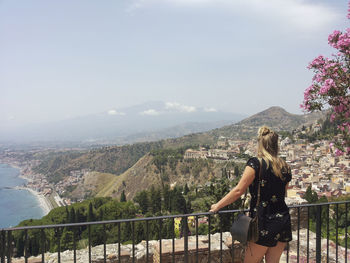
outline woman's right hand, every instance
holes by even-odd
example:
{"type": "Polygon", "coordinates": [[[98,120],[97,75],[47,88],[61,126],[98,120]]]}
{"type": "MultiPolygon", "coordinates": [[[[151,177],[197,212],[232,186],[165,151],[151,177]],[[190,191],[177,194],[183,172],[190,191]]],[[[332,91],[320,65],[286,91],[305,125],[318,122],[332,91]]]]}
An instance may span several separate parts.
{"type": "Polygon", "coordinates": [[[209,212],[216,213],[221,209],[219,208],[217,203],[212,205],[210,210],[209,211],[209,212]]]}

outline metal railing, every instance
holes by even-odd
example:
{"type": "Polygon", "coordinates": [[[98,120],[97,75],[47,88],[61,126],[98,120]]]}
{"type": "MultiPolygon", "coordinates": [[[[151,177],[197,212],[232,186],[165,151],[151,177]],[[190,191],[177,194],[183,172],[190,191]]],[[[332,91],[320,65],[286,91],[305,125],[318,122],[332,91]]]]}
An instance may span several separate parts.
{"type": "MultiPolygon", "coordinates": [[[[162,243],[164,238],[162,226],[166,220],[172,229],[166,231],[172,243],[171,261],[176,263],[175,256],[175,218],[181,218],[182,231],[180,231],[183,241],[183,262],[189,262],[189,236],[195,236],[195,246],[194,261],[198,262],[199,256],[199,218],[207,217],[207,236],[208,240],[207,259],[211,263],[211,240],[213,232],[212,221],[218,222],[216,230],[220,235],[220,262],[223,262],[223,232],[230,227],[222,224],[223,218],[229,216],[233,219],[238,210],[224,210],[217,214],[207,213],[202,213],[171,215],[141,218],[115,220],[51,225],[29,226],[0,229],[0,263],[12,262],[16,253],[15,248],[22,246],[24,262],[27,263],[30,256],[41,255],[41,261],[44,262],[49,240],[45,231],[53,230],[54,238],[56,242],[57,262],[61,262],[61,235],[64,229],[70,229],[73,234],[72,240],[73,262],[77,262],[77,243],[81,238],[78,231],[82,229],[87,230],[88,250],[88,262],[92,262],[92,241],[91,232],[93,227],[102,226],[103,243],[103,262],[107,262],[107,255],[106,251],[108,226],[113,226],[116,231],[117,243],[117,262],[121,262],[121,244],[127,240],[122,237],[121,227],[128,226],[129,239],[127,243],[131,243],[131,250],[130,261],[135,262],[136,231],[135,224],[143,224],[143,231],[141,235],[146,244],[146,262],[151,262],[150,251],[150,222],[156,223],[158,233],[159,251],[159,261],[162,262],[162,243]],[[31,239],[29,235],[34,233],[39,236],[38,251],[30,251],[31,239]],[[194,218],[194,230],[189,233],[188,218],[194,218]],[[15,233],[21,233],[21,239],[14,240],[15,233]]],[[[292,225],[296,234],[296,249],[292,252],[297,254],[295,259],[290,253],[290,247],[288,244],[283,256],[286,262],[348,262],[347,248],[348,238],[347,227],[350,223],[348,219],[348,205],[350,201],[341,202],[335,202],[297,205],[289,206],[292,216],[292,225]],[[300,239],[301,228],[306,231],[306,247],[301,248],[301,242],[305,241],[300,239]],[[315,248],[310,246],[310,234],[311,230],[315,231],[315,248]],[[330,251],[330,242],[335,245],[335,258],[331,258],[330,251]],[[345,248],[345,254],[339,255],[340,241],[342,245],[342,252],[345,248]],[[345,239],[340,240],[339,231],[344,232],[345,239]],[[322,238],[326,243],[326,251],[321,245],[322,238]],[[310,250],[314,251],[312,259],[310,250]]],[[[233,243],[230,248],[231,262],[234,262],[235,249],[233,243]]]]}

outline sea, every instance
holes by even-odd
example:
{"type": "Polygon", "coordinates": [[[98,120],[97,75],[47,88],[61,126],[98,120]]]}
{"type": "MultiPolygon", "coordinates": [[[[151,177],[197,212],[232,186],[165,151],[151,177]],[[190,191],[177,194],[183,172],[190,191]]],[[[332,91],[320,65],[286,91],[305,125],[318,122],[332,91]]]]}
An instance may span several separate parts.
{"type": "Polygon", "coordinates": [[[41,207],[38,199],[33,194],[26,190],[12,189],[7,189],[17,186],[23,186],[27,181],[21,178],[20,177],[20,170],[5,164],[0,163],[0,228],[13,227],[17,225],[22,221],[26,219],[39,219],[44,215],[44,211],[41,207]]]}

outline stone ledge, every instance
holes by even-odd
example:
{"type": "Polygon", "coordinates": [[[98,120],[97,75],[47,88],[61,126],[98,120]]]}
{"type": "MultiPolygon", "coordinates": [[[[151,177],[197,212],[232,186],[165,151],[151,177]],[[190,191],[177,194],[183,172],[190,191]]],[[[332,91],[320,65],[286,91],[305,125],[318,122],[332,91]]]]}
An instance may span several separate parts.
{"type": "MultiPolygon", "coordinates": [[[[208,244],[208,235],[200,235],[198,238],[198,262],[208,262],[209,255],[208,244]]],[[[223,263],[228,262],[232,262],[231,256],[232,240],[231,236],[229,232],[222,233],[222,253],[223,263]]],[[[220,262],[220,258],[221,254],[220,249],[220,233],[217,233],[210,236],[211,240],[211,248],[210,252],[211,256],[211,262],[220,262]]],[[[150,240],[148,249],[149,251],[148,258],[148,262],[160,262],[159,247],[160,249],[160,242],[156,240],[150,240]]],[[[162,253],[162,262],[172,262],[173,255],[172,254],[172,239],[163,239],[161,243],[162,253]]],[[[134,262],[139,263],[146,263],[147,249],[145,240],[140,243],[135,245],[135,257],[134,262]]],[[[107,263],[114,263],[118,262],[118,244],[106,244],[106,251],[107,263]]],[[[133,262],[132,245],[128,245],[120,245],[120,256],[121,254],[120,262],[125,263],[133,262]]],[[[174,239],[175,247],[175,262],[184,262],[184,238],[179,239],[174,239]]],[[[197,253],[196,246],[196,236],[188,236],[188,256],[189,262],[196,262],[197,253]]],[[[93,263],[100,263],[104,262],[103,253],[103,245],[99,245],[91,248],[91,258],[93,263]]],[[[244,249],[240,243],[236,242],[234,244],[234,263],[241,263],[244,249]]],[[[89,258],[88,248],[84,249],[78,250],[76,252],[77,263],[87,263],[89,258]]],[[[60,252],[61,262],[68,263],[74,263],[73,258],[74,252],[70,250],[60,252]]],[[[49,253],[45,253],[45,262],[50,263],[58,263],[58,253],[49,253]]],[[[41,256],[36,257],[32,257],[28,259],[28,263],[37,263],[41,262],[41,256]]],[[[17,263],[24,263],[24,258],[16,259],[14,258],[12,262],[17,263]]]]}

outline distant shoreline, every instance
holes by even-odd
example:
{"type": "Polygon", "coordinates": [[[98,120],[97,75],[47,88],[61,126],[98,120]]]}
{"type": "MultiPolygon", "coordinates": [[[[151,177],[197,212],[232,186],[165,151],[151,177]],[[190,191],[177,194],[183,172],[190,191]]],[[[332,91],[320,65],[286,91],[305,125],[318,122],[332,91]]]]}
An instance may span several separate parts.
{"type": "MultiPolygon", "coordinates": [[[[25,190],[32,194],[37,200],[41,209],[43,212],[43,216],[47,215],[53,208],[51,203],[48,199],[47,197],[46,197],[42,194],[26,186],[17,186],[12,189],[19,190],[25,190]]],[[[27,182],[32,180],[31,179],[25,176],[22,172],[22,168],[16,165],[9,163],[0,162],[0,163],[8,165],[13,168],[19,170],[19,174],[18,177],[27,181],[27,182]]]]}
{"type": "Polygon", "coordinates": [[[26,190],[36,197],[39,202],[40,207],[44,212],[44,216],[48,214],[53,208],[49,200],[43,195],[38,192],[37,192],[30,188],[26,187],[17,187],[14,189],[22,190],[26,190]]]}

